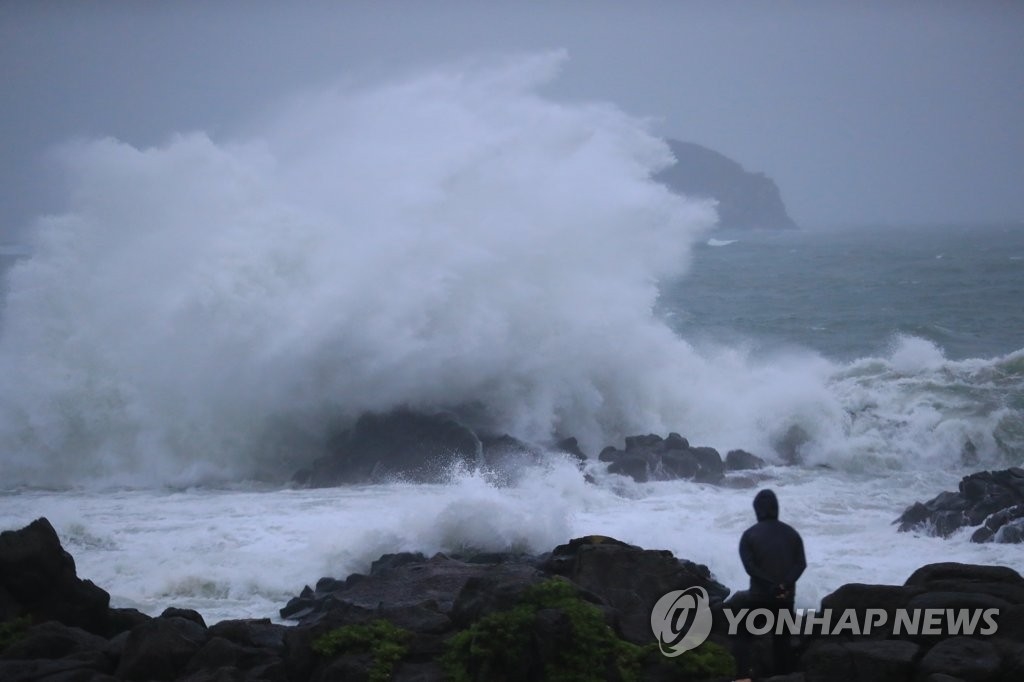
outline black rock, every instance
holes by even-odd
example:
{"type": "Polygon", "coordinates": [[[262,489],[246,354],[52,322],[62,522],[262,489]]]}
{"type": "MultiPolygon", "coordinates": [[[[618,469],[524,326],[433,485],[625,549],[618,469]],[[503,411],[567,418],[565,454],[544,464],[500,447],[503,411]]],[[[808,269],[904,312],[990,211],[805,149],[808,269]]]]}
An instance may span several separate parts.
{"type": "Polygon", "coordinates": [[[862,613],[867,609],[884,609],[888,616],[886,624],[866,637],[852,635],[815,637],[801,660],[806,680],[859,680],[863,679],[940,680],[943,673],[964,680],[1001,680],[1020,679],[1007,671],[1016,670],[1017,656],[1024,656],[1024,648],[1020,644],[1024,634],[1024,580],[1017,571],[1007,567],[948,563],[925,565],[914,572],[903,586],[848,584],[823,599],[820,609],[831,609],[833,614],[848,608],[862,613]],[[935,609],[940,611],[967,609],[977,613],[986,609],[998,609],[996,632],[982,635],[981,631],[932,634],[894,632],[893,617],[896,609],[922,610],[935,609]]]}
{"type": "Polygon", "coordinates": [[[222,621],[211,626],[208,630],[210,637],[220,637],[245,647],[257,647],[274,650],[280,650],[284,644],[284,634],[287,628],[286,626],[272,623],[269,619],[243,619],[222,621]]]}
{"type": "MultiPolygon", "coordinates": [[[[660,461],[656,466],[656,470],[659,475],[658,478],[675,479],[695,479],[700,475],[701,471],[700,461],[694,452],[687,450],[681,450],[667,452],[661,455],[660,461]]],[[[612,471],[611,466],[608,471],[612,471]]]]}
{"type": "Polygon", "coordinates": [[[608,466],[608,472],[628,476],[638,482],[646,482],[651,479],[651,469],[649,461],[645,458],[641,456],[631,455],[626,455],[615,458],[613,462],[608,466]]]}
{"type": "Polygon", "coordinates": [[[89,581],[77,578],[74,559],[62,547],[56,532],[47,519],[41,517],[20,530],[11,530],[0,532],[0,621],[21,617],[29,617],[35,622],[55,620],[65,624],[79,627],[96,634],[107,634],[108,628],[109,594],[89,581]]]}
{"type": "Polygon", "coordinates": [[[718,484],[724,480],[725,466],[718,451],[709,447],[692,447],[687,440],[676,433],[671,433],[667,439],[654,434],[632,436],[625,438],[625,451],[611,447],[605,448],[598,457],[600,461],[609,462],[608,472],[630,477],[637,481],[689,479],[701,482],[718,484]]]}
{"type": "Polygon", "coordinates": [[[613,446],[606,446],[599,454],[598,459],[602,462],[615,462],[624,452],[613,446]]]}
{"type": "Polygon", "coordinates": [[[951,637],[938,643],[929,650],[920,661],[917,673],[922,677],[935,673],[944,673],[968,681],[976,681],[993,679],[1001,667],[1001,659],[997,650],[993,643],[969,637],[951,637]]]}
{"type": "Polygon", "coordinates": [[[556,547],[542,566],[545,572],[563,576],[587,591],[597,596],[617,612],[621,636],[636,643],[647,643],[651,640],[650,613],[657,600],[667,592],[697,586],[705,588],[713,605],[720,603],[731,591],[715,580],[706,566],[675,558],[670,551],[643,549],[605,536],[587,536],[556,547]]]}
{"type": "MultiPolygon", "coordinates": [[[[460,593],[470,579],[484,577],[508,579],[538,580],[542,577],[536,567],[527,561],[515,560],[480,563],[467,562],[440,555],[427,559],[417,554],[399,554],[376,565],[370,576],[361,576],[358,580],[330,581],[330,589],[320,589],[322,581],[314,593],[306,593],[290,602],[281,611],[282,618],[298,620],[300,624],[314,624],[328,617],[334,621],[363,622],[371,616],[384,610],[399,610],[414,607],[423,607],[447,617],[460,593]]],[[[424,620],[421,613],[412,613],[409,618],[424,620]]],[[[436,627],[439,621],[435,619],[430,619],[429,627],[436,627]]]]}
{"type": "Polygon", "coordinates": [[[543,449],[506,434],[498,436],[481,436],[481,458],[480,463],[485,464],[491,469],[501,471],[513,471],[524,465],[540,463],[543,459],[543,449]]]}
{"type": "Polygon", "coordinates": [[[1003,543],[1019,543],[1024,542],[1024,504],[1017,504],[992,514],[986,518],[982,526],[972,536],[971,540],[976,543],[993,541],[1003,543]]]}
{"type": "Polygon", "coordinates": [[[699,467],[698,472],[693,478],[699,482],[718,483],[724,478],[724,464],[720,455],[714,448],[706,447],[697,447],[689,450],[696,457],[699,467]]]}
{"type": "Polygon", "coordinates": [[[214,636],[209,639],[189,660],[185,668],[185,674],[194,674],[203,671],[212,671],[221,670],[226,668],[241,671],[275,664],[281,661],[280,657],[264,648],[245,646],[221,637],[214,636]]]}
{"type": "Polygon", "coordinates": [[[730,471],[750,470],[763,468],[766,464],[764,460],[744,450],[732,450],[727,453],[725,460],[725,468],[730,471]]]}
{"type": "Polygon", "coordinates": [[[866,622],[864,618],[867,609],[883,609],[886,613],[886,622],[880,627],[873,627],[867,638],[884,638],[890,635],[893,629],[897,610],[906,608],[909,600],[926,590],[923,586],[906,586],[878,585],[851,583],[842,586],[822,599],[821,610],[830,609],[834,614],[846,610],[852,610],[859,614],[862,623],[866,622]]]}
{"type": "Polygon", "coordinates": [[[844,681],[903,682],[911,678],[920,647],[914,643],[902,641],[868,640],[849,642],[820,641],[814,644],[802,658],[806,682],[844,681]]]}
{"type": "Polygon", "coordinates": [[[205,628],[207,627],[204,618],[196,611],[192,609],[184,609],[173,607],[168,607],[160,615],[161,618],[183,618],[191,621],[205,628]]]}
{"type": "Polygon", "coordinates": [[[205,645],[209,638],[206,628],[190,620],[172,617],[168,618],[156,618],[138,626],[129,633],[115,675],[126,680],[174,680],[183,673],[194,655],[205,645]]]}
{"type": "Polygon", "coordinates": [[[555,450],[569,455],[576,458],[581,464],[586,463],[587,457],[580,447],[576,437],[571,437],[558,441],[555,446],[555,450]]]}
{"type": "Polygon", "coordinates": [[[428,415],[402,409],[385,414],[366,414],[359,418],[354,426],[330,440],[330,454],[316,461],[305,478],[311,486],[329,486],[349,483],[387,480],[394,477],[421,482],[441,482],[451,464],[460,463],[474,468],[481,463],[482,443],[473,430],[459,422],[454,416],[443,413],[428,415]]]}
{"type": "Polygon", "coordinates": [[[945,491],[928,501],[911,504],[896,521],[901,532],[918,531],[933,533],[942,537],[947,537],[961,528],[982,525],[972,534],[972,541],[1018,543],[1024,541],[1024,470],[1017,467],[999,471],[983,471],[964,477],[960,482],[958,491],[945,491]]]}
{"type": "MultiPolygon", "coordinates": [[[[65,625],[55,621],[50,621],[29,628],[21,639],[14,642],[0,653],[0,658],[29,660],[38,659],[58,659],[74,656],[82,661],[90,655],[97,655],[99,660],[103,659],[102,653],[106,647],[107,640],[82,629],[65,625]]],[[[110,662],[102,660],[103,668],[107,668],[104,672],[112,672],[112,666],[106,664],[110,662]]]]}
{"type": "MultiPolygon", "coordinates": [[[[385,554],[371,563],[370,575],[380,575],[399,568],[408,564],[423,563],[427,562],[427,557],[419,552],[400,552],[402,553],[385,554]]],[[[324,582],[331,579],[321,579],[317,586],[317,591],[333,591],[341,586],[329,586],[324,582]],[[323,588],[320,583],[324,583],[323,588]]]]}
{"type": "Polygon", "coordinates": [[[675,432],[671,432],[665,440],[664,443],[664,448],[667,450],[688,450],[690,447],[688,440],[675,432]]]}
{"type": "Polygon", "coordinates": [[[523,572],[518,574],[504,575],[495,575],[483,574],[469,578],[463,586],[453,604],[450,614],[452,621],[459,627],[466,627],[492,612],[508,609],[514,607],[526,588],[541,581],[545,577],[537,572],[523,572]]]}

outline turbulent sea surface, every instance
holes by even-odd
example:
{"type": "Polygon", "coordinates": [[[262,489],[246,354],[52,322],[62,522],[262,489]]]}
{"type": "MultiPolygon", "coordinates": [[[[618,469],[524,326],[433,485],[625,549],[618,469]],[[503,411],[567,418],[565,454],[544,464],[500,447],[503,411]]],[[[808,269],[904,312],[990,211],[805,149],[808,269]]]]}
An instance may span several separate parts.
{"type": "Polygon", "coordinates": [[[64,148],[69,192],[66,211],[37,221],[24,254],[6,250],[0,335],[0,527],[13,528],[47,515],[85,576],[111,592],[114,603],[156,613],[169,605],[199,609],[208,619],[271,616],[306,583],[363,570],[382,552],[516,549],[540,552],[580,534],[601,533],[704,563],[733,590],[746,582],[736,551],[739,535],[752,521],[752,489],[734,490],[683,481],[639,484],[608,474],[592,460],[593,484],[561,458],[499,478],[488,472],[451,471],[446,485],[393,483],[317,490],[290,489],[283,481],[318,454],[326,436],[369,409],[452,409],[473,425],[543,444],[574,434],[591,455],[635,433],[679,431],[697,445],[750,450],[773,462],[765,482],[779,494],[782,515],[803,533],[810,565],[797,590],[800,606],[812,606],[843,582],[902,582],[918,565],[943,559],[1020,566],[1020,546],[971,544],[967,531],[946,540],[897,533],[891,523],[911,502],[932,497],[970,471],[1024,464],[1024,225],[942,226],[728,233],[714,231],[712,205],[675,196],[649,178],[672,159],[643,123],[609,105],[559,103],[541,93],[560,65],[557,54],[427,73],[403,81],[310,92],[225,140],[190,132],[143,150],[108,138],[64,148]],[[788,436],[802,463],[784,467],[779,454],[788,436]],[[960,455],[969,440],[980,461],[965,466],[960,455]]]}

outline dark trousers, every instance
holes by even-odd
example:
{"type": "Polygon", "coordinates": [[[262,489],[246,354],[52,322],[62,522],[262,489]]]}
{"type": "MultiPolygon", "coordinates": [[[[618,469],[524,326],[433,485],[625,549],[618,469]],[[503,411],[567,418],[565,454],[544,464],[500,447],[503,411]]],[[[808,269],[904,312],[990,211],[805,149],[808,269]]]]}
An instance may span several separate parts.
{"type": "MultiPolygon", "coordinates": [[[[740,677],[765,677],[793,672],[792,647],[788,628],[783,628],[781,633],[777,634],[776,628],[762,637],[771,639],[772,656],[770,665],[755,665],[753,636],[745,629],[746,617],[737,631],[734,652],[737,663],[737,672],[740,677]]],[[[751,611],[764,608],[775,614],[775,623],[777,627],[782,612],[788,612],[791,616],[795,613],[793,599],[779,599],[766,595],[760,595],[746,591],[736,593],[726,601],[725,607],[735,611],[746,608],[751,611]]]]}

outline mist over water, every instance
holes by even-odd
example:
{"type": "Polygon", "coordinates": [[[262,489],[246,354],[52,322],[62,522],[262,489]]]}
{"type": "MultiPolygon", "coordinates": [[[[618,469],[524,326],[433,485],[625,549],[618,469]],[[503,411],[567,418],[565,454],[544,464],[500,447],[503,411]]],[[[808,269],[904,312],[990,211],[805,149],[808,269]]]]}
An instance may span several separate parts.
{"type": "Polygon", "coordinates": [[[773,459],[777,450],[796,447],[804,461],[852,468],[917,466],[953,461],[969,437],[986,463],[1019,458],[1020,410],[1004,404],[1006,381],[1019,393],[1021,375],[1017,355],[994,361],[950,361],[930,341],[903,336],[883,356],[841,363],[800,347],[758,354],[742,343],[690,343],[675,331],[658,304],[659,286],[684,277],[693,245],[708,240],[714,206],[673,194],[650,178],[674,159],[642,121],[606,104],[565,104],[541,95],[540,88],[557,75],[564,56],[549,54],[433,70],[390,84],[331,88],[297,97],[243,133],[220,141],[200,132],[183,133],[154,148],[138,149],[112,139],[75,142],[62,149],[70,189],[65,213],[40,219],[32,234],[32,254],[9,271],[0,342],[0,439],[4,486],[186,485],[258,478],[279,481],[320,453],[324,439],[362,413],[401,407],[454,411],[475,427],[539,442],[574,434],[591,454],[633,433],[674,431],[725,451],[739,446],[773,459]],[[1000,367],[1016,368],[999,384],[1000,367]],[[780,446],[795,431],[798,443],[780,446]]]}

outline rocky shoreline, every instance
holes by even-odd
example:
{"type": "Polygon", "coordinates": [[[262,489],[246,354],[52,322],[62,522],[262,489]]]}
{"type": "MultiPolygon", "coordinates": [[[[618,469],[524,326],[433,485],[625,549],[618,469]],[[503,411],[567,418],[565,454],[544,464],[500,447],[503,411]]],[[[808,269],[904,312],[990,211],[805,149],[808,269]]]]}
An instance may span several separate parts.
{"type": "MultiPolygon", "coordinates": [[[[589,459],[572,436],[544,446],[525,442],[507,434],[491,434],[474,430],[455,415],[444,412],[429,414],[407,410],[397,410],[388,413],[363,415],[351,427],[328,437],[324,453],[307,468],[294,473],[293,482],[304,486],[321,487],[385,481],[396,478],[413,482],[439,482],[453,466],[471,469],[482,467],[500,471],[540,462],[546,457],[565,456],[583,466],[589,459]]],[[[728,484],[725,473],[760,469],[767,464],[764,459],[742,450],[729,451],[724,457],[713,447],[693,446],[678,433],[670,433],[667,437],[651,434],[626,437],[624,450],[611,445],[600,452],[598,460],[609,464],[608,471],[630,477],[637,481],[686,479],[713,484],[728,484]]]]}
{"type": "Polygon", "coordinates": [[[925,503],[918,502],[908,507],[896,521],[901,532],[918,531],[946,537],[963,528],[976,527],[971,537],[971,542],[982,543],[990,542],[1011,543],[1024,543],[1024,470],[1017,467],[998,471],[984,471],[966,476],[959,482],[958,491],[944,491],[925,503]]]}
{"type": "MultiPolygon", "coordinates": [[[[381,556],[366,575],[321,578],[280,610],[291,626],[264,620],[227,620],[208,626],[199,612],[171,607],[155,618],[131,609],[110,608],[108,592],[77,575],[73,557],[64,550],[53,527],[44,517],[24,528],[0,533],[0,679],[11,681],[167,680],[212,681],[391,680],[426,682],[434,680],[722,680],[734,677],[734,646],[718,613],[708,642],[674,659],[661,655],[651,630],[650,615],[654,603],[666,592],[698,586],[707,590],[712,611],[720,611],[729,592],[707,567],[676,558],[668,551],[645,549],[602,536],[580,537],[540,555],[504,553],[455,556],[404,553],[381,556]]],[[[868,634],[797,637],[798,671],[779,680],[1024,680],[1024,578],[1011,568],[960,564],[935,564],[919,568],[902,586],[846,584],[824,599],[822,609],[998,609],[998,630],[986,636],[908,636],[883,627],[868,634]]],[[[770,648],[759,645],[755,652],[765,666],[770,648]]]]}

